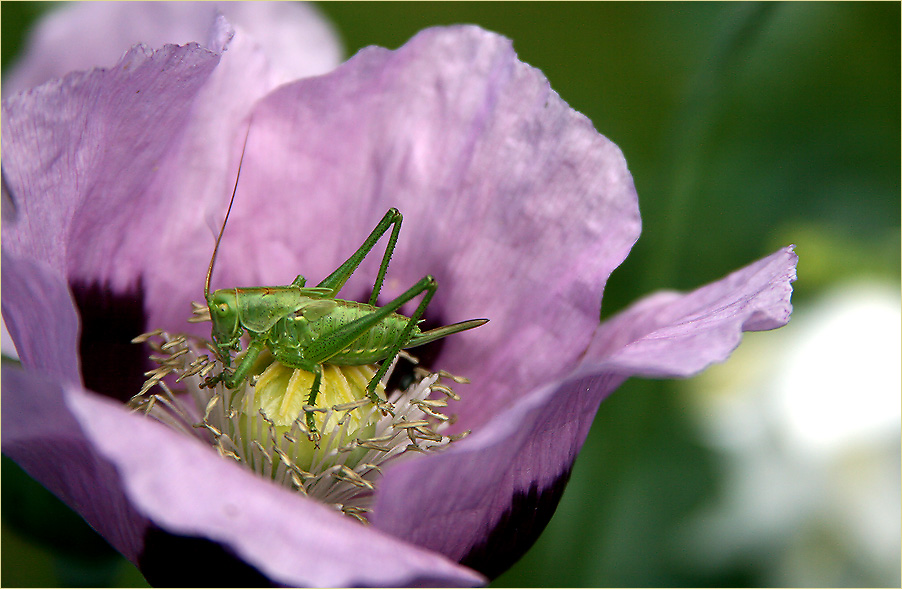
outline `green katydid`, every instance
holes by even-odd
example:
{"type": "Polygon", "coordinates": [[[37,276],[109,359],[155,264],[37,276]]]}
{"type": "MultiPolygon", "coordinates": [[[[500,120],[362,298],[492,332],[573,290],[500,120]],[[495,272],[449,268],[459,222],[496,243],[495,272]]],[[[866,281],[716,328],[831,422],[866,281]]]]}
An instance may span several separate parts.
{"type": "MultiPolygon", "coordinates": [[[[346,365],[382,364],[368,384],[366,394],[378,407],[383,405],[375,389],[401,350],[422,345],[452,334],[480,326],[489,319],[473,319],[421,332],[418,324],[437,287],[436,280],[429,274],[385,306],[377,307],[376,302],[400,231],[402,215],[396,208],[390,209],[360,247],[343,263],[315,287],[305,287],[306,279],[300,275],[288,286],[229,288],[210,292],[210,281],[219,246],[237,189],[244,153],[243,149],[229,206],[207,271],[204,292],[212,323],[211,337],[219,359],[227,369],[205,379],[204,386],[211,387],[220,382],[230,389],[237,388],[247,379],[258,356],[267,348],[279,363],[314,373],[314,379],[307,401],[307,406],[314,406],[321,385],[323,364],[346,365]],[[368,304],[338,299],[337,294],[390,226],[392,229],[368,304]],[[235,369],[231,370],[230,350],[241,351],[240,339],[245,332],[249,339],[246,353],[235,369]],[[423,297],[411,318],[395,311],[421,293],[423,297]]],[[[306,411],[306,422],[313,438],[317,435],[312,411],[306,411]]]]}

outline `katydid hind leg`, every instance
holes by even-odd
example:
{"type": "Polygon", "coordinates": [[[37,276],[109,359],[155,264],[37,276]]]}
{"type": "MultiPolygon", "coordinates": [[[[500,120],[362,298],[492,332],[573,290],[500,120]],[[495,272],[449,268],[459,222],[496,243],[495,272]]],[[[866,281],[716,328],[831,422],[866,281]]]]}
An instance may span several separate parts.
{"type": "Polygon", "coordinates": [[[368,384],[367,391],[368,397],[379,406],[380,399],[374,391],[391,366],[401,349],[406,347],[415,327],[423,315],[437,288],[437,283],[432,275],[428,275],[384,308],[398,308],[408,301],[421,293],[425,293],[414,313],[406,324],[397,342],[388,355],[382,362],[379,369],[368,384]]]}
{"type": "Polygon", "coordinates": [[[319,287],[325,287],[332,290],[332,297],[334,298],[385,232],[392,226],[392,230],[368,304],[374,305],[379,293],[394,249],[397,242],[403,217],[397,209],[392,208],[384,216],[357,251],[342,264],[336,270],[317,285],[319,287]]]}
{"type": "Polygon", "coordinates": [[[392,255],[396,246],[399,235],[402,219],[401,213],[395,209],[390,209],[385,218],[392,214],[393,218],[393,225],[389,240],[386,246],[377,276],[368,304],[375,305],[379,294],[380,294],[385,275],[392,255]]]}
{"type": "Polygon", "coordinates": [[[433,276],[426,276],[391,302],[335,331],[327,341],[313,343],[304,350],[307,362],[328,362],[329,358],[341,351],[368,331],[390,314],[395,312],[406,303],[421,294],[425,294],[412,317],[407,321],[396,343],[368,385],[366,394],[379,407],[383,402],[375,392],[378,383],[384,376],[395,357],[406,345],[436,290],[437,284],[433,276]]]}
{"type": "MultiPolygon", "coordinates": [[[[322,339],[309,344],[304,350],[304,357],[311,362],[328,362],[330,358],[344,349],[362,336],[389,315],[395,312],[404,304],[425,291],[429,291],[424,299],[427,304],[435,290],[435,281],[430,275],[422,279],[409,289],[382,307],[374,307],[374,311],[356,319],[331,333],[328,339],[322,339]]],[[[409,339],[413,329],[419,318],[415,316],[406,323],[400,337],[409,339]]],[[[418,308],[418,313],[422,314],[422,310],[418,308]]],[[[425,308],[421,301],[421,307],[425,308]]]]}
{"type": "Polygon", "coordinates": [[[484,319],[474,319],[443,326],[419,333],[411,338],[405,349],[420,346],[445,337],[454,334],[481,326],[490,320],[484,319]]]}

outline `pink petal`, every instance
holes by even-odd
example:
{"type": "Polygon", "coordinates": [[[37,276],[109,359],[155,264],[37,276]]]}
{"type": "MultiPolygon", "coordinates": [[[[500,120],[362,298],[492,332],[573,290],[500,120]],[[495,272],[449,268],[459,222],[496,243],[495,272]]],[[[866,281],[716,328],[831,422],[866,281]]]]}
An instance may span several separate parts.
{"type": "Polygon", "coordinates": [[[331,26],[313,5],[287,2],[87,2],[66,4],[46,15],[31,34],[24,54],[4,79],[3,90],[5,96],[34,87],[74,71],[113,66],[129,48],[139,43],[155,49],[167,44],[201,43],[205,47],[216,50],[217,44],[213,35],[217,14],[221,14],[256,40],[268,58],[274,86],[298,78],[325,73],[341,63],[341,47],[331,26]]]}
{"type": "Polygon", "coordinates": [[[739,344],[742,331],[757,331],[774,329],[787,323],[792,309],[790,302],[791,283],[796,277],[795,268],[798,258],[791,247],[787,247],[714,283],[687,294],[661,293],[645,298],[600,326],[580,367],[580,372],[610,371],[622,374],[660,378],[687,377],[699,372],[712,363],[724,361],[739,344]]]}
{"type": "Polygon", "coordinates": [[[505,570],[530,546],[553,513],[576,456],[583,443],[600,402],[631,375],[683,377],[694,374],[712,362],[725,360],[740,341],[742,331],[778,328],[789,320],[789,301],[797,257],[788,247],[723,279],[685,295],[669,294],[651,296],[601,326],[583,363],[564,380],[528,391],[476,432],[443,453],[400,464],[386,471],[377,493],[373,524],[403,539],[434,550],[492,576],[505,570]]]}
{"type": "Polygon", "coordinates": [[[218,55],[194,45],[181,47],[169,46],[151,54],[139,47],[129,52],[114,69],[75,73],[26,93],[3,100],[4,175],[16,208],[16,221],[4,223],[4,250],[42,261],[64,276],[71,266],[76,276],[90,266],[98,281],[105,282],[116,267],[126,283],[134,281],[139,271],[132,260],[123,257],[117,246],[137,232],[146,236],[148,226],[155,228],[152,212],[158,207],[145,187],[185,125],[191,104],[220,59],[218,55]]]}
{"type": "Polygon", "coordinates": [[[3,318],[15,343],[19,358],[25,367],[75,384],[81,381],[78,353],[78,315],[68,287],[64,280],[40,262],[16,257],[4,251],[2,255],[2,281],[4,285],[2,301],[3,318]]]}
{"type": "Polygon", "coordinates": [[[70,388],[66,400],[89,440],[118,471],[123,491],[135,508],[154,522],[175,534],[204,537],[231,547],[237,555],[276,582],[292,586],[333,586],[478,585],[484,581],[480,575],[439,555],[397,540],[371,527],[365,527],[318,502],[298,496],[222,458],[212,448],[129,411],[110,400],[70,388]]]}
{"type": "Polygon", "coordinates": [[[372,520],[375,526],[400,538],[446,555],[493,578],[515,563],[536,540],[553,514],[568,479],[573,462],[586,436],[600,402],[626,378],[610,374],[551,384],[529,391],[477,431],[445,452],[399,465],[387,470],[379,486],[372,520]]]}
{"type": "Polygon", "coordinates": [[[117,550],[132,562],[137,562],[143,546],[143,534],[149,523],[135,508],[132,502],[123,492],[116,468],[102,456],[68,408],[67,386],[34,372],[27,372],[14,367],[4,367],[2,372],[3,406],[1,427],[3,452],[79,514],[117,550]]]}

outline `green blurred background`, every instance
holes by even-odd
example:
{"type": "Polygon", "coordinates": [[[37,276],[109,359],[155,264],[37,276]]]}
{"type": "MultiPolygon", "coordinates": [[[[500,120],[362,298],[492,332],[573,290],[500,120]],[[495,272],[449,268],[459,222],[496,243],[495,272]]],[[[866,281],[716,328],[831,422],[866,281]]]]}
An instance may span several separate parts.
{"type": "MultiPolygon", "coordinates": [[[[629,381],[601,407],[557,513],[532,550],[494,586],[761,586],[774,585],[899,586],[899,478],[898,355],[872,370],[877,411],[890,414],[889,422],[861,428],[876,434],[833,443],[829,452],[808,450],[770,401],[788,385],[772,382],[788,369],[782,359],[806,344],[803,328],[831,315],[831,294],[848,283],[885,293],[898,315],[900,260],[900,5],[896,3],[332,3],[319,5],[344,41],[347,56],[372,43],[396,49],[423,27],[470,22],[510,37],[521,59],[543,71],[554,89],[624,151],[639,193],[644,233],[628,259],[608,282],[603,317],[656,288],[691,289],[793,242],[800,257],[793,323],[774,334],[750,334],[732,362],[686,382],[629,381]],[[724,441],[724,405],[750,408],[747,417],[768,434],[758,442],[724,441]],[[849,484],[863,480],[880,482],[851,493],[849,484]],[[706,527],[712,512],[725,513],[720,526],[706,527]],[[752,393],[740,391],[751,381],[758,383],[752,393]],[[882,520],[890,530],[866,527],[882,520]],[[860,512],[862,504],[878,514],[860,512]]],[[[2,467],[2,585],[9,586],[142,585],[144,579],[81,521],[4,457],[2,467]]],[[[2,2],[2,67],[14,60],[32,22],[52,4],[2,2]]],[[[858,345],[893,350],[898,344],[898,322],[870,321],[876,336],[858,345]]],[[[824,404],[854,406],[862,392],[851,387],[844,396],[824,398],[824,404]]],[[[816,394],[801,414],[815,415],[820,404],[816,394]]],[[[838,368],[826,363],[801,382],[838,368]]]]}

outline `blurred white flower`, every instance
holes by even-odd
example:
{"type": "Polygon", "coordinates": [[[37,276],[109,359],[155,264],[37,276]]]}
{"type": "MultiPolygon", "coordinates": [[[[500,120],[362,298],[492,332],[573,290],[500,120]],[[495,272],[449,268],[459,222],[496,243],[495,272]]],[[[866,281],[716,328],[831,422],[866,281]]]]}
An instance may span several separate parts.
{"type": "Polygon", "coordinates": [[[814,305],[797,309],[792,328],[760,338],[750,337],[731,359],[729,371],[713,369],[692,383],[697,393],[700,424],[710,444],[724,455],[726,476],[721,503],[702,513],[687,528],[689,543],[700,554],[699,566],[727,568],[762,559],[775,574],[766,584],[780,586],[900,586],[900,331],[900,293],[897,287],[871,281],[838,286],[814,305]]]}

